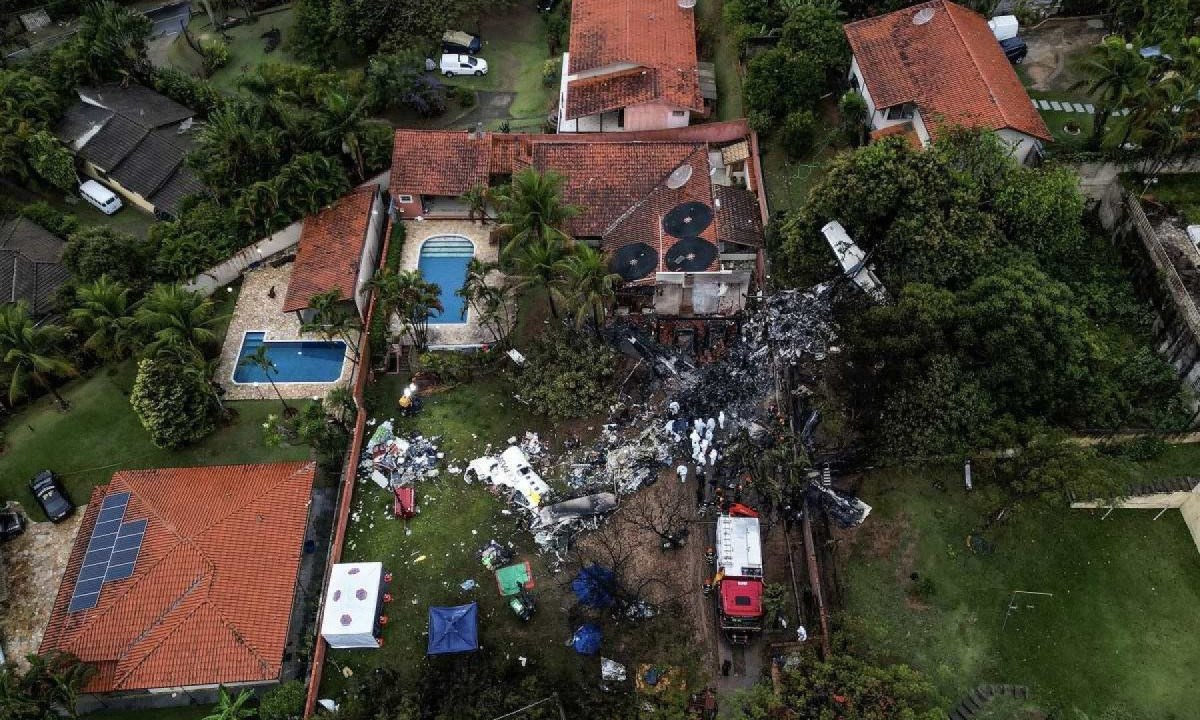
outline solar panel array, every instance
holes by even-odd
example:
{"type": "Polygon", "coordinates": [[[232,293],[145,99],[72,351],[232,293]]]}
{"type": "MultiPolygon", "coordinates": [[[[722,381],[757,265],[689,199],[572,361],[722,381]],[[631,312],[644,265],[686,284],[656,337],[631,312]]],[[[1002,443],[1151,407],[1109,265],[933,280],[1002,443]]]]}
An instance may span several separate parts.
{"type": "Polygon", "coordinates": [[[145,519],[123,522],[130,496],[129,492],[113,493],[103,499],[68,608],[72,612],[95,608],[104,583],[128,578],[132,575],[147,524],[145,519]]]}

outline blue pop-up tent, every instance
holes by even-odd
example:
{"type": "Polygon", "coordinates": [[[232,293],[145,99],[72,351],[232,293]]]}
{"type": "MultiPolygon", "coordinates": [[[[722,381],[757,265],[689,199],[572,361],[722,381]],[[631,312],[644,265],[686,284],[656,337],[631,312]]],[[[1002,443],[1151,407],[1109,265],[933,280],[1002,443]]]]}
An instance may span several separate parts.
{"type": "Polygon", "coordinates": [[[577,653],[585,655],[593,655],[599,650],[602,640],[602,631],[597,625],[590,623],[586,623],[577,628],[572,638],[572,646],[577,653]]]}
{"type": "Polygon", "coordinates": [[[429,607],[429,630],[427,654],[431,655],[469,652],[478,650],[477,603],[473,602],[465,605],[449,607],[429,607]]]}
{"type": "Polygon", "coordinates": [[[571,588],[580,603],[586,606],[596,608],[607,608],[613,604],[612,590],[615,586],[615,574],[610,570],[594,563],[581,569],[571,584],[571,588]]]}

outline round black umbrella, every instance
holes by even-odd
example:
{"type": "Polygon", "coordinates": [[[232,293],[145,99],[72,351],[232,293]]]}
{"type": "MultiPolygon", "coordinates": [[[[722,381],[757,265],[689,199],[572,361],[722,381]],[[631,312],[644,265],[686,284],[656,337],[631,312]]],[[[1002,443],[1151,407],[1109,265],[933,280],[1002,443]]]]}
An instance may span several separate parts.
{"type": "Polygon", "coordinates": [[[678,272],[697,272],[706,270],[717,256],[717,249],[713,244],[699,237],[686,237],[673,245],[666,253],[665,264],[668,270],[678,272]]]}
{"type": "Polygon", "coordinates": [[[659,259],[658,254],[652,247],[645,243],[634,243],[620,248],[613,255],[610,264],[612,270],[618,274],[626,281],[632,281],[645,277],[655,269],[659,259]]]}
{"type": "Polygon", "coordinates": [[[676,206],[665,214],[662,221],[664,231],[670,235],[680,238],[698,236],[711,224],[713,217],[713,211],[706,204],[699,202],[688,202],[676,206]]]}

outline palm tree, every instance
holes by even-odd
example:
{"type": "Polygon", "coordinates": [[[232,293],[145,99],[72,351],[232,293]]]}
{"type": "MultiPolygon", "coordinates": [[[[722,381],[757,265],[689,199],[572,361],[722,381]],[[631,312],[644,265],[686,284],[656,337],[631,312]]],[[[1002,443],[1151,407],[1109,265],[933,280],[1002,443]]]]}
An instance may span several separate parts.
{"type": "Polygon", "coordinates": [[[70,321],[76,329],[88,336],[83,345],[106,362],[118,360],[126,356],[132,349],[134,342],[134,326],[131,306],[128,300],[131,290],[119,282],[112,280],[105,274],[98,279],[76,289],[76,296],[79,306],[71,310],[68,315],[70,321]]]}
{"type": "Polygon", "coordinates": [[[203,350],[214,345],[217,339],[216,327],[226,318],[216,314],[216,304],[198,293],[188,291],[181,286],[160,284],[153,287],[141,302],[134,316],[136,324],[150,340],[143,350],[146,356],[172,354],[179,358],[204,357],[203,350]]]}
{"type": "Polygon", "coordinates": [[[379,310],[400,323],[402,332],[408,335],[418,352],[424,351],[427,346],[428,321],[431,313],[445,311],[440,296],[440,286],[425,280],[418,270],[394,271],[385,267],[374,276],[365,289],[375,292],[379,310]]]}
{"type": "Polygon", "coordinates": [[[607,311],[615,298],[616,288],[621,283],[621,277],[609,269],[608,258],[600,252],[584,244],[577,244],[573,252],[557,263],[556,268],[559,275],[556,289],[563,295],[574,312],[576,326],[580,327],[590,318],[598,335],[603,325],[607,311]]]}
{"type": "Polygon", "coordinates": [[[544,239],[525,242],[514,260],[514,265],[520,280],[517,287],[521,289],[545,290],[552,316],[557,319],[560,315],[555,301],[556,285],[558,280],[558,263],[563,259],[564,251],[563,245],[552,239],[544,239]]]}
{"type": "Polygon", "coordinates": [[[247,706],[254,697],[253,693],[246,689],[241,690],[236,697],[231,696],[223,685],[219,689],[219,697],[218,702],[211,713],[203,718],[203,720],[245,720],[255,716],[255,710],[247,706]]]}
{"type": "Polygon", "coordinates": [[[55,58],[69,63],[70,80],[99,84],[112,78],[114,73],[127,79],[131,76],[143,79],[151,75],[152,67],[148,59],[145,41],[152,27],[150,20],[140,12],[108,0],[102,0],[87,6],[80,16],[78,32],[70,42],[75,43],[71,51],[55,54],[55,58]]]}
{"type": "Polygon", "coordinates": [[[1093,48],[1079,67],[1085,78],[1074,85],[1072,89],[1085,88],[1087,93],[1095,99],[1096,105],[1091,143],[1098,147],[1104,138],[1106,125],[1113,112],[1123,108],[1149,83],[1150,65],[1118,36],[1111,36],[1093,48]]]}
{"type": "MultiPolygon", "coordinates": [[[[496,343],[502,343],[513,324],[512,311],[514,285],[499,271],[499,262],[484,262],[472,257],[468,264],[466,278],[463,286],[455,294],[464,299],[475,310],[481,325],[488,329],[496,343]],[[499,276],[497,281],[492,282],[488,281],[494,274],[499,276]]],[[[465,318],[466,307],[462,312],[465,318]]]]}
{"type": "Polygon", "coordinates": [[[189,164],[209,187],[213,187],[221,198],[229,198],[236,188],[243,188],[268,175],[271,170],[277,167],[289,147],[284,131],[268,117],[268,107],[262,103],[249,100],[239,100],[226,103],[207,117],[196,137],[196,148],[188,160],[189,164]]]}
{"type": "Polygon", "coordinates": [[[233,417],[233,411],[224,404],[223,398],[224,390],[216,379],[220,369],[221,359],[217,357],[208,359],[198,356],[192,356],[188,361],[181,364],[182,371],[201,380],[209,390],[210,397],[219,417],[226,419],[233,417]]]}
{"type": "Polygon", "coordinates": [[[253,353],[245,356],[239,361],[239,365],[256,367],[262,371],[283,405],[285,418],[295,414],[295,410],[286,402],[274,381],[271,373],[278,373],[277,367],[268,355],[266,345],[259,345],[253,353]]]}
{"type": "Polygon", "coordinates": [[[493,199],[491,191],[484,184],[476,183],[460,196],[460,200],[468,206],[468,219],[473,221],[477,213],[481,222],[485,224],[489,219],[487,212],[488,205],[493,199]]]}
{"type": "Polygon", "coordinates": [[[37,325],[30,319],[27,302],[21,301],[17,303],[0,306],[0,360],[9,372],[9,403],[13,404],[26,394],[26,386],[30,379],[50,393],[62,411],[70,408],[66,400],[59,395],[52,382],[52,378],[76,375],[76,370],[62,352],[61,345],[65,334],[62,328],[53,324],[37,325]]]}
{"type": "Polygon", "coordinates": [[[505,254],[512,252],[512,248],[545,241],[561,245],[570,245],[573,241],[564,231],[567,222],[581,211],[577,206],[564,204],[561,197],[562,177],[553,172],[540,173],[532,168],[528,168],[514,175],[511,186],[496,195],[499,208],[500,229],[507,235],[508,242],[504,249],[505,254]]]}
{"type": "Polygon", "coordinates": [[[356,100],[347,94],[330,90],[324,94],[316,111],[317,138],[332,152],[340,151],[350,159],[359,180],[365,180],[365,164],[362,147],[362,137],[364,130],[364,118],[369,101],[366,97],[356,100]]]}
{"type": "Polygon", "coordinates": [[[301,328],[302,332],[317,333],[327,340],[341,339],[351,352],[350,358],[353,363],[358,363],[360,352],[357,340],[363,327],[356,313],[348,311],[338,288],[313,296],[308,307],[315,312],[310,321],[302,323],[301,328]]]}
{"type": "Polygon", "coordinates": [[[20,683],[22,692],[36,705],[46,712],[33,714],[24,717],[53,717],[57,715],[53,710],[64,711],[72,718],[79,717],[76,708],[79,694],[96,671],[94,666],[81,662],[75,655],[59,651],[52,651],[46,654],[26,656],[30,666],[20,683]]]}

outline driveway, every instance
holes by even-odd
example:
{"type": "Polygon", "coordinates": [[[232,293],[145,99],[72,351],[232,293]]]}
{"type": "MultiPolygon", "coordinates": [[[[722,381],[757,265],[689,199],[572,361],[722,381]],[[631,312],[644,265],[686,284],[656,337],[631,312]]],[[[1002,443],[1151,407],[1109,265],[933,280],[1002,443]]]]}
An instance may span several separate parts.
{"type": "Polygon", "coordinates": [[[1029,79],[1030,89],[1046,92],[1069,92],[1081,76],[1075,65],[1084,53],[1104,37],[1103,23],[1098,20],[1052,19],[1038,25],[1036,29],[1022,30],[1021,35],[1026,41],[1029,52],[1021,67],[1029,79]]]}

